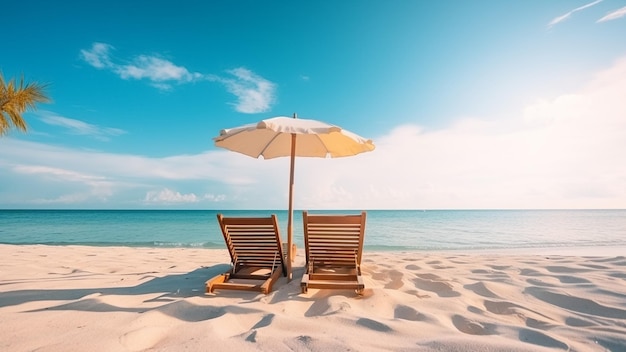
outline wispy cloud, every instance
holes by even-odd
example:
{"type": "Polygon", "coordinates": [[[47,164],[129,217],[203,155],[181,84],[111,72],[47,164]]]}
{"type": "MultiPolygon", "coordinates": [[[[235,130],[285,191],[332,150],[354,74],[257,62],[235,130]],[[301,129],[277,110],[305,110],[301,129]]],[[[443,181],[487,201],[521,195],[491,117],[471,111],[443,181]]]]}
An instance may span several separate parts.
{"type": "Polygon", "coordinates": [[[178,192],[173,191],[167,188],[160,191],[149,191],[146,195],[144,201],[146,203],[163,203],[167,204],[176,203],[195,203],[199,201],[198,197],[194,193],[186,194],[182,194],[178,192]]]}
{"type": "Polygon", "coordinates": [[[214,76],[209,79],[218,81],[224,84],[228,91],[237,97],[237,103],[234,104],[236,111],[244,113],[258,113],[267,111],[275,100],[275,84],[245,68],[235,68],[226,72],[235,78],[226,78],[214,76]]]}
{"type": "Polygon", "coordinates": [[[12,169],[15,171],[22,174],[41,174],[50,176],[67,181],[91,184],[105,182],[106,178],[102,176],[89,175],[73,171],[60,168],[44,166],[24,165],[17,165],[12,169]]]}
{"type": "Polygon", "coordinates": [[[77,204],[95,199],[105,200],[114,194],[115,183],[105,177],[75,171],[61,168],[39,165],[15,165],[12,169],[17,174],[33,176],[50,180],[57,185],[70,184],[74,185],[73,189],[67,193],[61,194],[51,198],[43,198],[39,195],[34,197],[30,202],[34,204],[65,204],[63,205],[77,204]]]}
{"type": "Polygon", "coordinates": [[[162,90],[168,90],[172,88],[172,83],[185,83],[204,78],[200,73],[191,72],[184,67],[176,65],[170,61],[157,56],[141,55],[124,64],[114,62],[111,57],[111,53],[115,48],[111,45],[104,43],[93,43],[91,49],[84,49],[80,51],[80,55],[83,60],[92,66],[99,69],[106,69],[112,71],[123,79],[134,79],[138,80],[147,79],[155,87],[162,90]]]}
{"type": "Polygon", "coordinates": [[[175,81],[180,82],[189,82],[203,77],[200,73],[190,73],[185,67],[177,66],[167,60],[152,56],[142,55],[134,59],[133,63],[126,65],[119,65],[114,68],[115,72],[119,74],[121,78],[126,79],[130,78],[139,80],[145,78],[155,82],[175,81]]]}
{"type": "Polygon", "coordinates": [[[612,12],[611,12],[597,21],[598,23],[600,22],[604,22],[621,18],[625,16],[626,16],[626,7],[623,7],[619,9],[612,12]]]}
{"type": "Polygon", "coordinates": [[[202,80],[222,83],[226,88],[228,92],[236,96],[237,102],[232,104],[236,111],[244,113],[258,113],[268,111],[275,101],[276,85],[268,80],[243,67],[235,68],[227,71],[228,77],[212,74],[204,74],[196,72],[191,72],[187,69],[161,57],[150,55],[140,55],[126,63],[118,63],[113,60],[111,54],[115,48],[111,45],[104,43],[93,43],[91,49],[84,49],[80,51],[81,58],[90,65],[96,68],[109,70],[123,79],[146,80],[154,87],[163,91],[171,90],[174,84],[182,84],[202,80]]]}
{"type": "Polygon", "coordinates": [[[40,116],[40,120],[45,123],[51,125],[59,126],[69,130],[69,133],[77,135],[83,135],[90,136],[98,140],[107,141],[113,136],[118,136],[127,133],[127,132],[121,129],[107,127],[103,127],[91,124],[78,120],[60,116],[48,111],[43,111],[38,113],[40,116]]]}
{"type": "Polygon", "coordinates": [[[570,17],[576,12],[586,9],[598,4],[604,0],[597,0],[592,2],[574,9],[564,14],[553,19],[553,20],[549,22],[548,27],[549,28],[553,27],[553,26],[566,20],[570,17]]]}
{"type": "Polygon", "coordinates": [[[81,57],[89,64],[96,68],[102,69],[107,68],[115,67],[115,65],[111,62],[110,57],[110,52],[113,48],[112,46],[104,43],[93,43],[91,49],[87,50],[81,50],[81,57]]]}
{"type": "Polygon", "coordinates": [[[144,199],[144,203],[150,205],[167,205],[172,204],[195,203],[205,200],[213,202],[219,202],[225,199],[225,195],[206,194],[202,196],[198,196],[194,193],[182,194],[180,192],[172,190],[168,188],[165,188],[159,191],[148,191],[144,199]]]}

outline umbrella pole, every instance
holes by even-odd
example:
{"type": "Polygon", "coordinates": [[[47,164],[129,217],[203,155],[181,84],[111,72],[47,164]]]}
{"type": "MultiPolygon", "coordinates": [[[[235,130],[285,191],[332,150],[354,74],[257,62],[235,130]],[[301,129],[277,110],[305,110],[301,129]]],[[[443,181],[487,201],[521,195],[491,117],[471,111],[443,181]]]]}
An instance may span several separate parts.
{"type": "Polygon", "coordinates": [[[292,280],[292,263],[296,254],[293,251],[293,199],[294,177],[295,156],[296,140],[296,134],[292,134],[291,139],[290,181],[289,184],[289,202],[288,225],[288,244],[287,255],[288,259],[287,262],[288,280],[292,280]]]}
{"type": "MultiPolygon", "coordinates": [[[[289,197],[288,226],[287,230],[288,234],[287,264],[288,280],[291,281],[292,279],[292,263],[295,258],[295,249],[293,243],[293,200],[294,178],[295,157],[296,151],[296,134],[292,132],[291,139],[290,171],[289,192],[289,197]]],[[[294,113],[293,118],[297,118],[296,112],[294,113]]]]}

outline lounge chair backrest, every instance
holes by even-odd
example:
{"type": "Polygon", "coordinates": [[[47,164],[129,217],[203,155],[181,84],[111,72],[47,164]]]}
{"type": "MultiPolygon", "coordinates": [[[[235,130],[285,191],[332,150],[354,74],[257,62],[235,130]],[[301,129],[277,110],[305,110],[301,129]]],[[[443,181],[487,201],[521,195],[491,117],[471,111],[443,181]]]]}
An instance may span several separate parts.
{"type": "Polygon", "coordinates": [[[285,272],[285,265],[283,261],[283,256],[282,245],[276,215],[272,215],[269,217],[251,218],[235,217],[225,217],[219,213],[217,216],[233,265],[235,269],[241,266],[275,268],[280,265],[285,272]]]}
{"type": "Polygon", "coordinates": [[[356,261],[357,265],[361,263],[362,252],[366,219],[366,212],[363,212],[359,215],[310,215],[306,210],[303,214],[303,218],[305,245],[307,264],[312,260],[320,264],[354,266],[356,261]]]}

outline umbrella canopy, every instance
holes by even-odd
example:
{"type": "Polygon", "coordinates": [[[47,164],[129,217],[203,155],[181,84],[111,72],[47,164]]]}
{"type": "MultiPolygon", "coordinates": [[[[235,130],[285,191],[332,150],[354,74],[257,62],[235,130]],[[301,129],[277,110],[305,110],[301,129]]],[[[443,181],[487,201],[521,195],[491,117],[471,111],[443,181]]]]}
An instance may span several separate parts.
{"type": "Polygon", "coordinates": [[[215,145],[256,158],[261,157],[268,159],[279,157],[291,156],[292,135],[296,134],[297,142],[294,156],[305,157],[342,157],[355,155],[363,152],[375,150],[372,142],[353,133],[342,129],[340,127],[315,120],[294,118],[281,116],[260,121],[260,122],[222,130],[219,136],[215,138],[215,145]]]}
{"type": "Polygon", "coordinates": [[[291,158],[290,169],[288,228],[288,256],[291,260],[287,260],[289,277],[291,279],[291,262],[294,258],[293,248],[293,193],[295,157],[341,157],[352,156],[360,153],[374,150],[375,146],[371,141],[334,125],[311,119],[299,119],[295,113],[293,117],[280,116],[263,120],[257,123],[249,124],[234,128],[221,130],[219,136],[214,138],[216,146],[257,158],[262,157],[266,159],[289,156],[291,158]]]}

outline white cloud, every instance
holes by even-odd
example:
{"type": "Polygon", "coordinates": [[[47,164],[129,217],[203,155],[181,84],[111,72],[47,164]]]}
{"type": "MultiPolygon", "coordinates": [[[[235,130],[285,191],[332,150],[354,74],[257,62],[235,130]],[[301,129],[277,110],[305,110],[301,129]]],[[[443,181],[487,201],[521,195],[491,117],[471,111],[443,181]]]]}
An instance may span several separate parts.
{"type": "Polygon", "coordinates": [[[100,140],[107,141],[109,140],[111,136],[118,136],[127,133],[127,132],[121,129],[106,127],[102,127],[84,122],[79,120],[63,117],[48,111],[43,111],[36,114],[40,115],[40,120],[46,124],[58,126],[65,128],[72,134],[81,135],[88,135],[100,140]]]}
{"type": "Polygon", "coordinates": [[[133,63],[126,65],[116,65],[113,70],[124,79],[136,79],[138,80],[146,78],[153,82],[163,82],[167,81],[186,82],[190,82],[203,76],[198,73],[190,73],[185,67],[177,66],[167,60],[152,56],[141,55],[133,60],[133,63]]]}
{"type": "Polygon", "coordinates": [[[182,203],[195,203],[199,201],[198,197],[194,193],[186,194],[181,194],[180,192],[176,192],[166,188],[162,190],[158,191],[149,191],[146,195],[144,201],[147,203],[157,203],[161,204],[182,203]]]}
{"type": "Polygon", "coordinates": [[[32,200],[31,203],[35,205],[53,205],[70,206],[74,204],[79,204],[83,202],[88,201],[90,198],[89,194],[81,193],[75,194],[66,194],[53,199],[45,198],[37,198],[32,200]]]}
{"type": "Polygon", "coordinates": [[[45,180],[50,182],[54,185],[69,184],[73,184],[75,190],[68,193],[60,194],[53,198],[42,198],[36,194],[29,202],[36,204],[77,204],[92,199],[105,200],[109,197],[114,194],[114,183],[105,177],[54,167],[35,165],[23,165],[19,164],[11,167],[14,173],[27,176],[37,176],[39,180],[45,180]]]}
{"type": "Polygon", "coordinates": [[[106,178],[98,176],[87,175],[72,171],[58,168],[44,166],[22,165],[17,165],[13,168],[17,173],[28,174],[43,174],[52,176],[61,179],[74,182],[92,183],[101,182],[106,178]]]}
{"type": "Polygon", "coordinates": [[[592,2],[574,9],[568,12],[563,15],[557,17],[550,21],[548,25],[548,29],[555,25],[564,21],[570,17],[576,12],[589,8],[602,2],[602,0],[597,0],[592,2]]]}
{"type": "Polygon", "coordinates": [[[89,50],[84,49],[80,51],[82,59],[92,66],[100,69],[114,67],[110,59],[110,51],[114,49],[111,45],[103,43],[96,43],[98,42],[92,44],[92,48],[89,50]]]}
{"type": "Polygon", "coordinates": [[[234,104],[236,111],[244,113],[258,113],[267,111],[275,100],[275,84],[245,68],[235,68],[227,72],[236,78],[221,78],[214,76],[210,80],[216,80],[224,84],[229,92],[233,94],[237,97],[237,103],[234,104]]]}
{"type": "MultiPolygon", "coordinates": [[[[622,98],[626,87],[626,57],[596,75],[585,87],[533,103],[522,111],[515,111],[498,119],[464,118],[441,130],[428,130],[413,124],[398,126],[383,135],[372,137],[377,147],[375,151],[348,158],[332,159],[296,158],[295,203],[297,209],[332,208],[351,209],[398,208],[626,208],[626,165],[623,161],[623,152],[626,148],[626,101],[622,98]]],[[[284,209],[287,205],[289,167],[287,158],[260,160],[221,150],[192,155],[153,158],[76,150],[5,138],[0,149],[0,176],[12,186],[0,189],[0,199],[21,199],[26,206],[41,198],[37,190],[44,181],[53,177],[58,187],[46,187],[47,199],[74,199],[77,206],[106,197],[110,205],[139,207],[167,202],[172,207],[199,207],[284,209]],[[88,188],[80,192],[73,188],[81,185],[88,188]]]]}
{"type": "Polygon", "coordinates": [[[223,194],[216,195],[214,194],[205,194],[203,197],[203,199],[213,202],[221,202],[225,200],[226,200],[226,196],[223,194]]]}
{"type": "Polygon", "coordinates": [[[614,11],[613,11],[600,19],[596,22],[604,22],[621,18],[625,16],[626,16],[626,7],[623,7],[619,9],[614,11]]]}
{"type": "Polygon", "coordinates": [[[202,74],[189,72],[185,67],[175,65],[172,62],[156,56],[144,55],[140,55],[127,64],[114,63],[111,59],[110,52],[115,48],[111,45],[103,43],[93,43],[91,49],[87,50],[81,50],[81,58],[92,66],[101,69],[107,69],[115,73],[123,79],[149,80],[154,87],[163,90],[167,90],[171,89],[171,83],[185,83],[204,78],[202,74]]]}
{"type": "Polygon", "coordinates": [[[151,205],[169,205],[174,204],[197,203],[202,201],[206,201],[216,203],[223,202],[226,198],[226,196],[222,194],[206,194],[202,196],[198,196],[193,193],[185,194],[166,188],[165,188],[159,191],[148,191],[144,199],[144,203],[151,205]]]}

